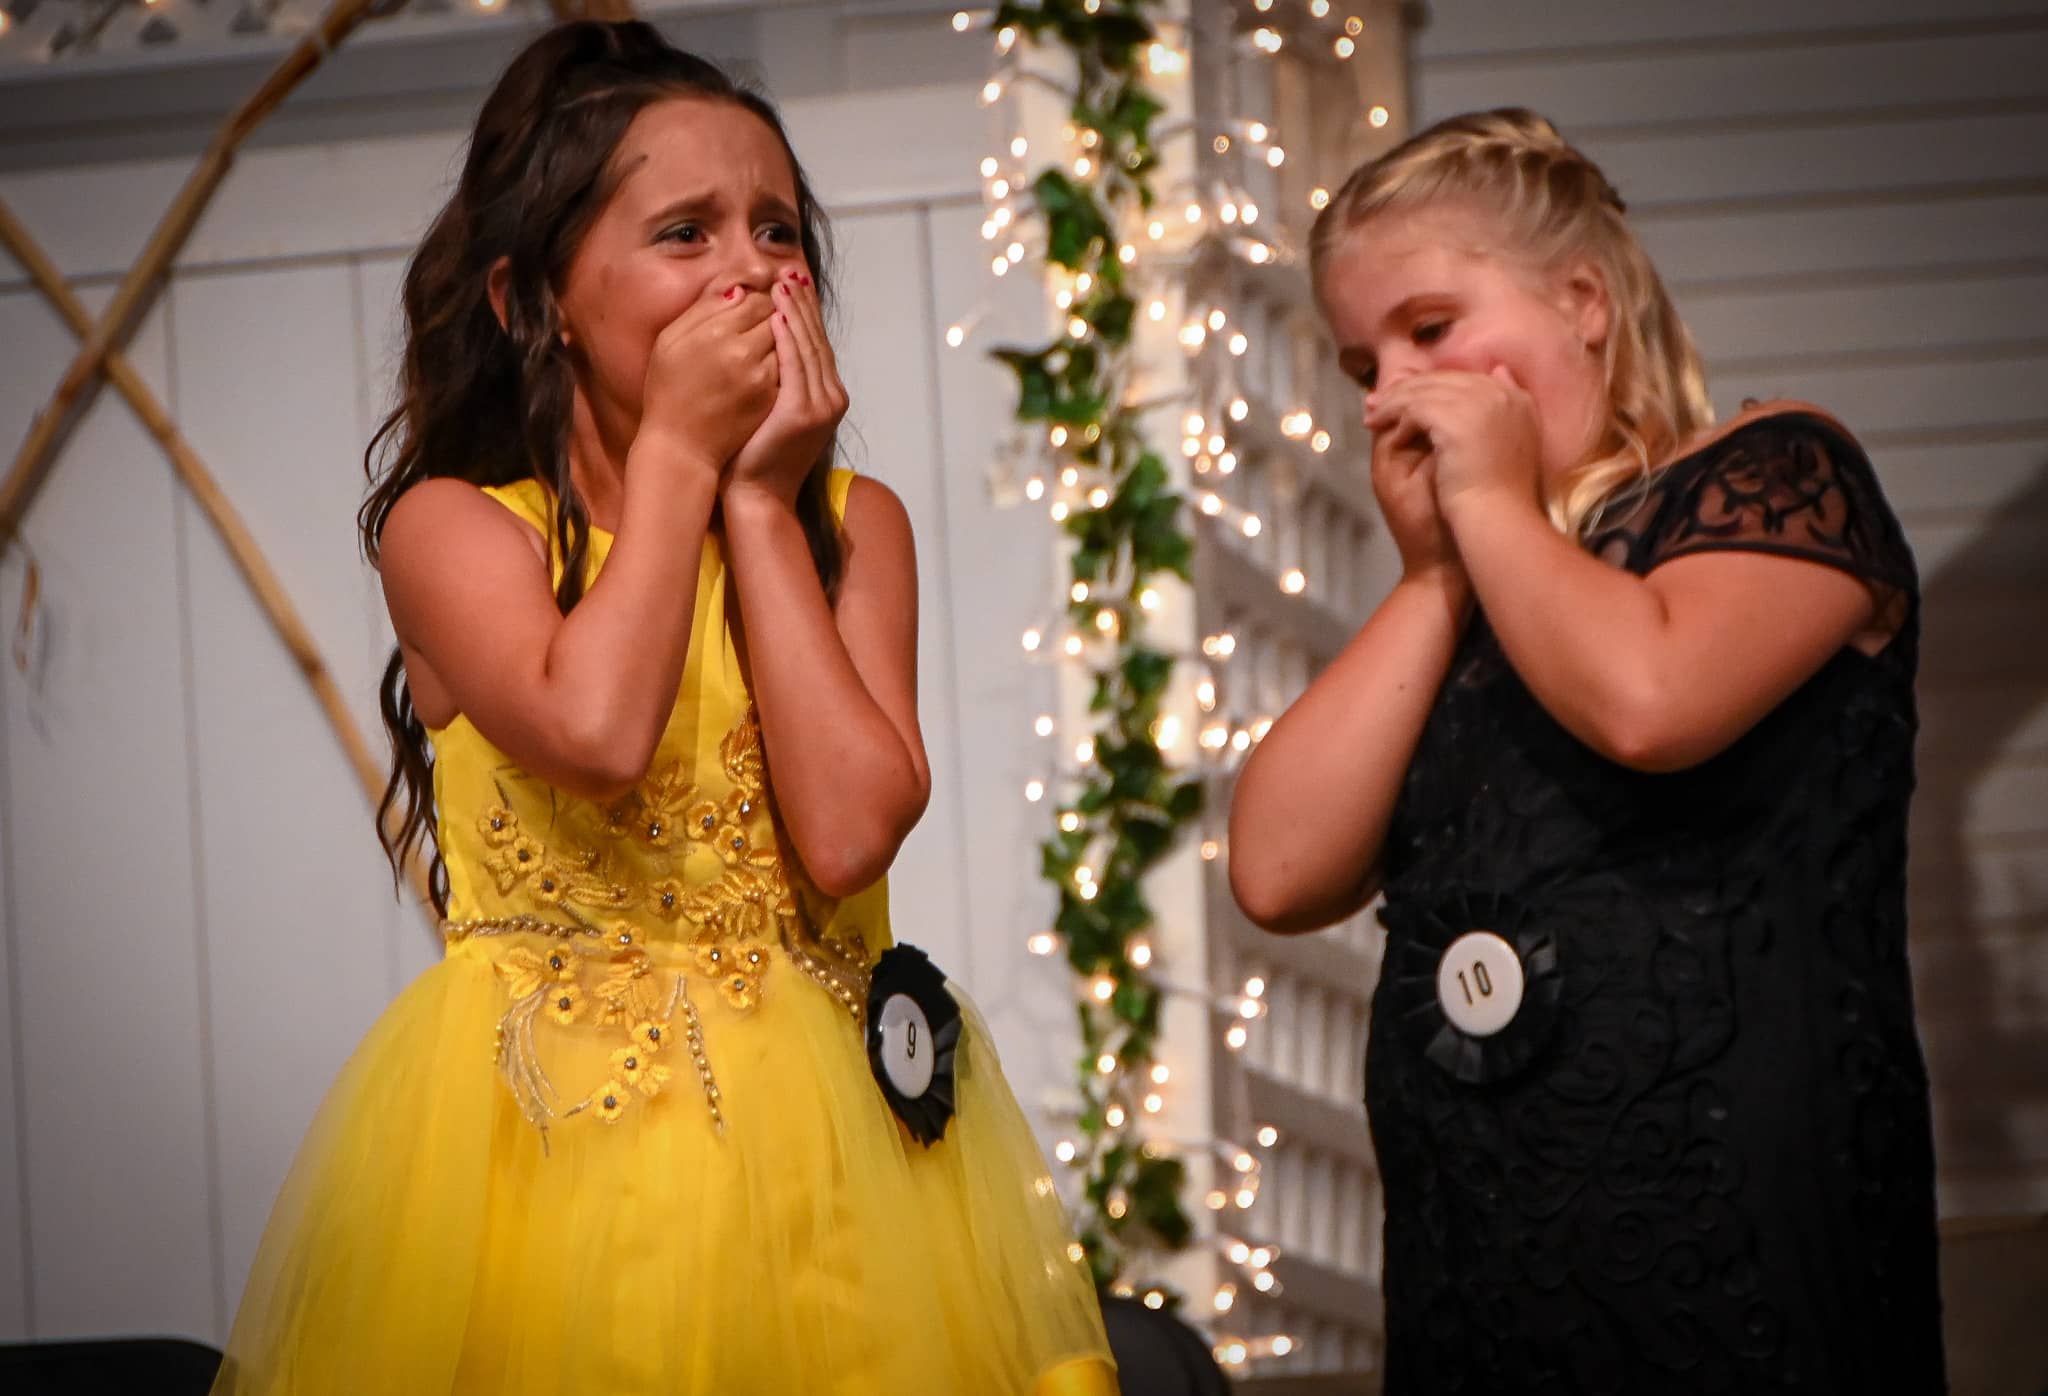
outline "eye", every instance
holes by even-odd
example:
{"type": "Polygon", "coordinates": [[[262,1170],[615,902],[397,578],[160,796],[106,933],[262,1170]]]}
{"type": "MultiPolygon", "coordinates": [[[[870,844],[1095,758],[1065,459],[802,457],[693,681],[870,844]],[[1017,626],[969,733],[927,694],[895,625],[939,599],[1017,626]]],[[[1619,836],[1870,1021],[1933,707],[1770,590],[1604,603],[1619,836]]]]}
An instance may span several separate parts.
{"type": "Polygon", "coordinates": [[[1377,380],[1377,365],[1368,365],[1352,375],[1354,382],[1362,389],[1369,392],[1375,388],[1377,380]]]}
{"type": "Polygon", "coordinates": [[[693,223],[685,223],[672,228],[661,234],[660,240],[678,242],[688,246],[703,242],[704,235],[701,227],[693,223]]]}
{"type": "Polygon", "coordinates": [[[1424,322],[1417,324],[1411,332],[1411,341],[1420,346],[1426,346],[1438,343],[1448,332],[1451,323],[1446,320],[1424,322]]]}
{"type": "Polygon", "coordinates": [[[776,222],[762,225],[756,235],[778,245],[792,246],[800,243],[800,235],[798,229],[787,223],[776,222]]]}

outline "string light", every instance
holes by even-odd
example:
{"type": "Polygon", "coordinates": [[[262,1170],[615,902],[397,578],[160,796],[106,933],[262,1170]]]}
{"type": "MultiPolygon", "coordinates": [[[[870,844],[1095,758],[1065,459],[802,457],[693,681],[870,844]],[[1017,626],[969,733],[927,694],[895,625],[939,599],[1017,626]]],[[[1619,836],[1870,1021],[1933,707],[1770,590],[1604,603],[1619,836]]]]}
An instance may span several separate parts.
{"type": "Polygon", "coordinates": [[[1299,567],[1287,569],[1282,575],[1279,585],[1284,593],[1291,595],[1300,595],[1306,588],[1307,583],[1305,574],[1299,567]]]}
{"type": "Polygon", "coordinates": [[[1034,956],[1049,956],[1055,952],[1058,944],[1056,936],[1048,932],[1038,932],[1027,939],[1027,950],[1034,956]]]}

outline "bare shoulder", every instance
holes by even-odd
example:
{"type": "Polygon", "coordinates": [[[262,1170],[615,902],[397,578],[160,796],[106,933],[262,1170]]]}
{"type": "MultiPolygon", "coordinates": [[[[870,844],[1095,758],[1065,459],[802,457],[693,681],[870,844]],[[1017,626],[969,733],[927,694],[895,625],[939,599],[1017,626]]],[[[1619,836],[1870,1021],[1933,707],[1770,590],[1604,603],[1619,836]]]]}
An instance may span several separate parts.
{"type": "Polygon", "coordinates": [[[392,507],[379,542],[380,571],[386,575],[387,588],[394,573],[402,577],[438,562],[470,559],[514,545],[545,564],[547,543],[533,525],[468,481],[444,477],[425,480],[407,490],[392,507]]]}
{"type": "Polygon", "coordinates": [[[883,482],[864,475],[857,475],[849,483],[845,504],[843,526],[850,545],[849,564],[862,548],[870,548],[882,556],[910,557],[914,545],[908,512],[899,496],[883,482]]]}

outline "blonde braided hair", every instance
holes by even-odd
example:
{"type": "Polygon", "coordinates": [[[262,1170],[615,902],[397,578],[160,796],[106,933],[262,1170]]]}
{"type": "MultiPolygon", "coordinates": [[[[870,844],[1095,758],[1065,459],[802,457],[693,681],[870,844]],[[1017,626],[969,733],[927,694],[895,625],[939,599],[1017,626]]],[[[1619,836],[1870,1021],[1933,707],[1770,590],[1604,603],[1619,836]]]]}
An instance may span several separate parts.
{"type": "Polygon", "coordinates": [[[1582,258],[1603,276],[1612,311],[1602,353],[1609,417],[1593,459],[1574,468],[1549,496],[1548,511],[1560,530],[1579,538],[1592,531],[1610,505],[1650,479],[1653,469],[1669,461],[1677,445],[1712,424],[1713,414],[1698,353],[1655,268],[1626,220],[1624,202],[1596,165],[1564,140],[1550,121],[1523,108],[1460,115],[1438,123],[1354,171],[1317,218],[1310,237],[1311,275],[1320,300],[1330,262],[1340,247],[1378,214],[1452,200],[1489,210],[1501,221],[1501,251],[1548,271],[1582,258]]]}

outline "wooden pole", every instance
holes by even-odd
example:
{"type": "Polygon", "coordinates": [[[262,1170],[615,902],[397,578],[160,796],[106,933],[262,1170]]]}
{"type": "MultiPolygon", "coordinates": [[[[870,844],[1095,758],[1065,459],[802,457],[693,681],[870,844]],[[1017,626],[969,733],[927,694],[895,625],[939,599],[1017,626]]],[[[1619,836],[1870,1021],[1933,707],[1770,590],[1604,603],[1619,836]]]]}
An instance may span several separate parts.
{"type": "Polygon", "coordinates": [[[49,401],[35,420],[0,488],[0,546],[13,539],[32,500],[46,478],[61,447],[93,399],[110,353],[126,345],[155,300],[170,264],[179,253],[249,134],[370,15],[380,0],[337,0],[264,82],[226,121],[186,182],[97,325],[93,326],[49,401]]]}
{"type": "MultiPolygon", "coordinates": [[[[109,349],[102,360],[106,375],[165,452],[184,485],[208,517],[241,574],[312,689],[374,809],[380,804],[386,780],[304,622],[243,519],[146,383],[118,349],[109,349]]],[[[0,239],[81,340],[93,332],[92,317],[11,210],[0,201],[0,239]]],[[[408,876],[423,905],[432,906],[426,870],[417,857],[409,861],[408,876]]]]}

